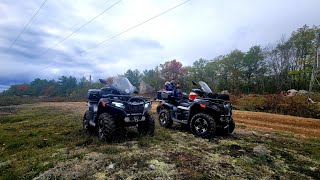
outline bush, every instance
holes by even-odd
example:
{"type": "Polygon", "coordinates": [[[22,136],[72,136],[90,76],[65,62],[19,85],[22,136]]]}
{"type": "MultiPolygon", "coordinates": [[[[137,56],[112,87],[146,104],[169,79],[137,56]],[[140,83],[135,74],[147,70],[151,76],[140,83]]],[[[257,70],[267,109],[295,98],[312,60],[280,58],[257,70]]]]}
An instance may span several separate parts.
{"type": "Polygon", "coordinates": [[[23,104],[29,104],[37,102],[38,101],[33,98],[29,97],[10,96],[6,96],[0,95],[0,106],[18,105],[23,104]]]}
{"type": "Polygon", "coordinates": [[[282,114],[287,114],[295,116],[307,117],[314,118],[320,118],[320,109],[318,104],[313,104],[307,101],[307,98],[304,96],[295,96],[293,97],[287,97],[283,98],[283,102],[284,103],[280,104],[279,108],[282,114]]]}
{"type": "Polygon", "coordinates": [[[265,98],[263,96],[253,95],[247,95],[243,96],[238,99],[234,100],[234,98],[231,99],[231,100],[234,104],[235,105],[241,110],[254,111],[262,111],[264,110],[265,98]]]}
{"type": "Polygon", "coordinates": [[[282,114],[312,118],[316,118],[320,119],[320,105],[311,103],[307,101],[307,97],[300,95],[292,97],[288,97],[280,95],[246,95],[236,99],[233,98],[233,102],[236,107],[241,110],[255,111],[268,112],[282,114]]]}

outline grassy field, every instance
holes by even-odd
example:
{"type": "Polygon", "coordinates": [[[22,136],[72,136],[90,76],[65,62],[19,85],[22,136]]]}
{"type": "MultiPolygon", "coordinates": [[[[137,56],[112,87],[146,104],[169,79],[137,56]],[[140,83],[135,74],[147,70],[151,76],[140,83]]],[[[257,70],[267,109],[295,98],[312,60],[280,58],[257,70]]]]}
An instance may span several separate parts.
{"type": "Polygon", "coordinates": [[[82,129],[82,116],[85,110],[85,103],[40,103],[36,104],[0,107],[0,179],[83,179],[213,179],[320,179],[320,138],[304,137],[294,134],[279,132],[258,131],[243,124],[238,124],[236,131],[233,135],[225,137],[218,136],[211,139],[204,139],[195,137],[187,131],[177,125],[170,129],[160,128],[157,123],[156,132],[153,137],[139,137],[135,129],[130,129],[116,142],[109,144],[99,141],[96,136],[85,133],[82,129]]]}

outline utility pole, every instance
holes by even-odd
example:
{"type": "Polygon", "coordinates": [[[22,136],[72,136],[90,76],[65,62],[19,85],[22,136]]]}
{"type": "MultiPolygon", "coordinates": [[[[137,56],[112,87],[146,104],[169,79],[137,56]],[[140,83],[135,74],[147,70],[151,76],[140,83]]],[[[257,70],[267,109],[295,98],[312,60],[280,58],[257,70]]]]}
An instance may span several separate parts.
{"type": "Polygon", "coordinates": [[[319,33],[315,36],[317,36],[316,53],[315,62],[314,60],[313,68],[311,76],[311,78],[309,86],[309,98],[311,95],[311,93],[314,82],[315,80],[319,85],[319,81],[318,81],[316,76],[319,71],[319,53],[320,37],[320,33],[319,33]]]}

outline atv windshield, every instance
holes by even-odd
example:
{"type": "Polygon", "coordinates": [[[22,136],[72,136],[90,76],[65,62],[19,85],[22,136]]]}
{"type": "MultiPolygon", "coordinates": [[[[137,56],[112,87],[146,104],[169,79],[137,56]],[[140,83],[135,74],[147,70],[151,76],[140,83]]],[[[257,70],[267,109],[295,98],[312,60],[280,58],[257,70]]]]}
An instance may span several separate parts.
{"type": "Polygon", "coordinates": [[[201,87],[202,90],[207,93],[212,93],[212,91],[208,85],[204,82],[203,81],[199,81],[199,83],[201,87]]]}
{"type": "Polygon", "coordinates": [[[130,82],[126,77],[118,76],[117,77],[113,77],[112,79],[112,83],[111,84],[109,84],[115,87],[121,91],[125,92],[127,94],[133,94],[136,90],[136,89],[130,82]]]}

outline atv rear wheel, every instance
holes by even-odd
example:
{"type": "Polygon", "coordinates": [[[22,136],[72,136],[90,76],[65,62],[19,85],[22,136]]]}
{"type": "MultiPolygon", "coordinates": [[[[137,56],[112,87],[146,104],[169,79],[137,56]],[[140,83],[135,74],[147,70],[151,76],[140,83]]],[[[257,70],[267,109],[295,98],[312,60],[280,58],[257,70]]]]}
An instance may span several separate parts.
{"type": "Polygon", "coordinates": [[[193,116],[191,120],[190,127],[191,130],[194,135],[207,138],[213,136],[216,132],[216,123],[213,117],[207,114],[203,113],[198,113],[193,116]]]}
{"type": "Polygon", "coordinates": [[[113,116],[107,113],[103,113],[99,116],[98,123],[98,135],[99,139],[103,140],[104,141],[110,141],[114,140],[116,131],[116,124],[115,120],[113,116]]]}
{"type": "Polygon", "coordinates": [[[171,118],[170,113],[168,109],[162,109],[160,112],[158,117],[160,126],[167,128],[170,128],[172,126],[173,122],[171,118]]]}
{"type": "Polygon", "coordinates": [[[145,116],[145,121],[139,122],[138,127],[138,131],[140,135],[153,135],[154,133],[155,127],[155,123],[153,117],[148,113],[146,113],[145,116]]]}
{"type": "Polygon", "coordinates": [[[93,127],[89,124],[90,118],[90,114],[89,110],[87,110],[84,115],[83,118],[83,129],[88,132],[92,132],[93,131],[93,127]]]}

